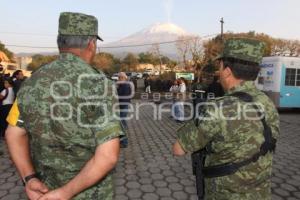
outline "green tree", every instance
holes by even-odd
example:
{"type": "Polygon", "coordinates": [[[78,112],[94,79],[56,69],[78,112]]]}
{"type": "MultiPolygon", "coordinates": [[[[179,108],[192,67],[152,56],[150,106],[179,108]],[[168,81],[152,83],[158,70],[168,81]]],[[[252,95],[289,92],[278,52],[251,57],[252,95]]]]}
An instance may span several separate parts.
{"type": "Polygon", "coordinates": [[[0,51],[4,52],[6,54],[10,61],[14,62],[13,57],[13,53],[9,50],[7,49],[3,43],[2,44],[0,40],[0,51]]]}
{"type": "Polygon", "coordinates": [[[120,59],[113,56],[112,54],[104,52],[102,52],[97,54],[96,54],[92,62],[92,65],[101,70],[106,74],[111,75],[114,73],[119,72],[121,68],[121,61],[120,59]]]}
{"type": "Polygon", "coordinates": [[[97,54],[96,54],[92,62],[92,65],[101,70],[105,73],[108,74],[110,74],[114,72],[114,65],[115,59],[113,55],[108,53],[102,52],[97,54]]]}
{"type": "Polygon", "coordinates": [[[223,41],[230,38],[246,38],[259,40],[265,43],[265,47],[264,56],[283,55],[296,56],[300,56],[300,40],[290,40],[274,38],[266,34],[262,33],[257,33],[254,31],[250,31],[246,33],[235,33],[229,32],[223,35],[224,40],[222,41],[220,35],[213,38],[204,43],[204,57],[203,61],[202,66],[205,66],[205,71],[211,71],[210,67],[215,69],[211,61],[218,55],[222,52],[223,48],[223,41]]]}
{"type": "Polygon", "coordinates": [[[154,54],[150,52],[145,52],[147,53],[140,53],[138,56],[139,63],[146,63],[150,64],[157,65],[160,63],[159,59],[160,58],[154,55],[154,54]]]}
{"type": "Polygon", "coordinates": [[[139,63],[139,61],[137,57],[132,53],[128,53],[124,59],[123,58],[122,65],[123,63],[122,68],[125,71],[137,71],[137,67],[139,63]]]}
{"type": "Polygon", "coordinates": [[[178,63],[176,61],[172,60],[171,60],[167,63],[166,63],[168,68],[172,70],[176,67],[178,63]]]}
{"type": "MultiPolygon", "coordinates": [[[[280,40],[278,39],[273,38],[266,34],[262,33],[255,33],[254,31],[250,31],[246,33],[227,33],[223,35],[224,40],[231,38],[246,38],[259,40],[265,43],[266,45],[265,49],[264,56],[269,56],[273,54],[274,45],[276,45],[276,43],[280,44],[280,40]]],[[[205,59],[206,63],[210,60],[214,59],[223,49],[223,42],[221,39],[220,35],[219,35],[206,42],[204,45],[205,51],[204,49],[205,59]]]]}
{"type": "Polygon", "coordinates": [[[161,58],[162,64],[169,64],[172,60],[168,57],[166,56],[162,56],[161,58]]]}
{"type": "Polygon", "coordinates": [[[32,61],[28,66],[28,70],[30,70],[34,71],[41,67],[42,66],[51,62],[58,58],[58,56],[56,55],[46,55],[46,56],[39,54],[35,54],[37,55],[32,56],[32,61]]]}

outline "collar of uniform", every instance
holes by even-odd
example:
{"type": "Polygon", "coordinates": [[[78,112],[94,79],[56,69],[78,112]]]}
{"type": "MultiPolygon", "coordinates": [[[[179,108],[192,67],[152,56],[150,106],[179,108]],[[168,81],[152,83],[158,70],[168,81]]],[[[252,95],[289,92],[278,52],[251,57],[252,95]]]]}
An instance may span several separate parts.
{"type": "Polygon", "coordinates": [[[60,53],[59,58],[59,59],[68,60],[80,62],[85,64],[89,66],[95,70],[99,73],[103,72],[99,69],[95,67],[90,65],[85,61],[78,56],[74,54],[70,53],[60,53]]]}
{"type": "Polygon", "coordinates": [[[75,61],[73,60],[81,62],[88,64],[78,56],[74,54],[70,53],[60,53],[59,58],[65,60],[70,60],[75,61]]]}
{"type": "Polygon", "coordinates": [[[227,91],[226,90],[226,95],[229,95],[236,92],[243,91],[255,88],[254,82],[252,81],[244,81],[242,82],[238,85],[232,88],[227,91]]]}

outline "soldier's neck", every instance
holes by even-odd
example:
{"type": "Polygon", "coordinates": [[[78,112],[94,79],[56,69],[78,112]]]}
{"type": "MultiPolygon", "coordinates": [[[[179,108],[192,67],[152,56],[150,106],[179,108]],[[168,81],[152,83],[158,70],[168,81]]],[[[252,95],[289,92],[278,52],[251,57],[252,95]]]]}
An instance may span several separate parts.
{"type": "Polygon", "coordinates": [[[226,89],[227,91],[240,85],[243,81],[244,80],[238,79],[231,79],[228,83],[226,89]]]}
{"type": "Polygon", "coordinates": [[[66,49],[60,49],[60,53],[70,53],[75,55],[79,57],[83,60],[89,64],[91,64],[92,59],[91,58],[90,54],[87,52],[86,51],[86,50],[74,48],[70,48],[66,49]]]}

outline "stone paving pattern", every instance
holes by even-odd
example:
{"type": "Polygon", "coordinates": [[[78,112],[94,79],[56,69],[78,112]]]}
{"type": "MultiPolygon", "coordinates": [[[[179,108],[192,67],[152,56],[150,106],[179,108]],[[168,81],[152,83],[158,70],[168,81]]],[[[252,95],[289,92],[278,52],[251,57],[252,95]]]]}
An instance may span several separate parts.
{"type": "MultiPolygon", "coordinates": [[[[191,200],[196,200],[195,182],[192,173],[190,155],[180,158],[174,157],[171,153],[171,146],[175,139],[175,131],[180,125],[171,120],[168,114],[163,115],[163,120],[153,120],[153,112],[150,106],[141,109],[139,120],[131,120],[129,124],[129,147],[122,150],[119,162],[116,168],[114,178],[115,186],[115,200],[137,199],[141,200],[154,200],[158,199],[163,200],[191,200]]],[[[272,199],[277,200],[293,200],[300,199],[300,119],[299,121],[300,112],[284,112],[280,114],[281,120],[281,133],[274,159],[274,164],[272,182],[272,199]]],[[[22,184],[8,156],[5,144],[1,141],[0,148],[4,153],[0,158],[0,200],[21,200],[26,198],[22,184]]]]}

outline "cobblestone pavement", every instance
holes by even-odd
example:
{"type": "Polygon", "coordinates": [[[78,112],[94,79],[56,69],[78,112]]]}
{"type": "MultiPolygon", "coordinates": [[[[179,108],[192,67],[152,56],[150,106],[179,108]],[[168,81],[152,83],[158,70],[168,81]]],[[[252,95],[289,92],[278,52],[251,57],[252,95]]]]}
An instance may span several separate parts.
{"type": "MultiPolygon", "coordinates": [[[[153,120],[153,112],[150,106],[148,107],[143,107],[140,112],[140,120],[132,120],[129,124],[129,147],[122,150],[120,159],[114,177],[114,181],[116,186],[115,193],[116,193],[115,200],[137,199],[148,200],[167,200],[176,199],[185,200],[196,199],[194,181],[191,170],[191,162],[189,156],[178,158],[173,157],[171,153],[171,146],[175,138],[175,130],[180,126],[169,118],[168,114],[163,115],[162,120],[153,120]]],[[[293,200],[300,199],[300,122],[299,120],[300,112],[285,112],[281,114],[281,135],[278,144],[274,160],[274,167],[272,181],[273,200],[293,200]]],[[[22,185],[14,168],[8,157],[5,145],[2,141],[0,145],[0,150],[5,152],[0,159],[0,200],[13,200],[26,199],[24,193],[22,185]]]]}

